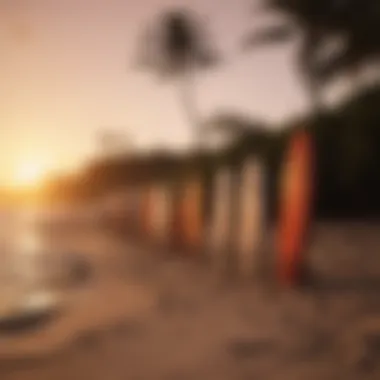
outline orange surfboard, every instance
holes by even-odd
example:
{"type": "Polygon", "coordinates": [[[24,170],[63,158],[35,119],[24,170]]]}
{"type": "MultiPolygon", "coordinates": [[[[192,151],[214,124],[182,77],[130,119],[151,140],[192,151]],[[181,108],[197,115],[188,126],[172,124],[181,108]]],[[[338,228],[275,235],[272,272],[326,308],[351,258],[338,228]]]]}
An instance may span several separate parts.
{"type": "Polygon", "coordinates": [[[299,279],[299,271],[311,215],[311,208],[314,172],[312,144],[310,135],[305,131],[298,131],[291,139],[285,159],[280,185],[279,214],[276,243],[278,259],[278,274],[280,282],[285,285],[295,285],[299,279]]]}
{"type": "Polygon", "coordinates": [[[185,196],[183,200],[182,209],[184,221],[184,235],[186,243],[189,247],[194,248],[198,248],[201,246],[203,237],[203,229],[202,188],[201,183],[195,179],[188,182],[186,187],[185,196]]]}
{"type": "Polygon", "coordinates": [[[173,248],[179,248],[183,245],[184,241],[184,220],[183,215],[182,208],[184,193],[183,184],[172,187],[172,206],[170,218],[171,222],[170,223],[170,238],[173,248]]]}
{"type": "Polygon", "coordinates": [[[174,205],[172,231],[173,245],[177,248],[187,247],[188,248],[198,248],[202,243],[203,236],[202,191],[201,183],[199,183],[195,180],[183,182],[177,190],[176,199],[174,205]]]}
{"type": "Polygon", "coordinates": [[[151,216],[152,212],[152,193],[151,188],[147,187],[143,189],[142,200],[142,205],[141,203],[142,209],[142,227],[142,233],[146,236],[150,237],[151,231],[151,226],[152,220],[151,216]]]}

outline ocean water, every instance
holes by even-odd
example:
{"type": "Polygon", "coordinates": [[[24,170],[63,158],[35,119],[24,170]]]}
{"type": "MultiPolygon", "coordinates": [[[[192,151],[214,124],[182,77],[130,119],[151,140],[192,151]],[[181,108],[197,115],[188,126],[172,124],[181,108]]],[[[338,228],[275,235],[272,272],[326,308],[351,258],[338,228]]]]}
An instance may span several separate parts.
{"type": "Polygon", "coordinates": [[[30,291],[41,285],[42,269],[42,262],[47,253],[45,247],[43,236],[38,224],[40,215],[35,211],[31,209],[8,209],[0,209],[0,310],[6,310],[13,303],[30,291]]]}

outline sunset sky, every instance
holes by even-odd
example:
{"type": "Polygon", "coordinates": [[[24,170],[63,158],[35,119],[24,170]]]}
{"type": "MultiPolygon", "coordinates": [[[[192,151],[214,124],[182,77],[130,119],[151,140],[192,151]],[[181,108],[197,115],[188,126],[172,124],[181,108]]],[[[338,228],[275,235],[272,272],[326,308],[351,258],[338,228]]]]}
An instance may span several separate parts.
{"type": "Polygon", "coordinates": [[[277,121],[306,109],[306,97],[292,63],[294,46],[267,49],[254,54],[234,54],[245,31],[263,21],[250,13],[253,1],[247,0],[78,0],[0,0],[0,133],[1,165],[0,182],[9,181],[15,169],[29,160],[35,161],[48,169],[77,167],[94,151],[98,132],[104,128],[119,130],[138,147],[163,146],[180,146],[188,144],[190,129],[180,109],[175,82],[162,82],[147,74],[136,69],[134,62],[137,41],[145,26],[161,11],[171,5],[186,4],[211,20],[210,30],[221,50],[227,54],[228,59],[216,69],[199,75],[197,84],[198,102],[205,117],[219,110],[241,111],[257,118],[277,121]]]}

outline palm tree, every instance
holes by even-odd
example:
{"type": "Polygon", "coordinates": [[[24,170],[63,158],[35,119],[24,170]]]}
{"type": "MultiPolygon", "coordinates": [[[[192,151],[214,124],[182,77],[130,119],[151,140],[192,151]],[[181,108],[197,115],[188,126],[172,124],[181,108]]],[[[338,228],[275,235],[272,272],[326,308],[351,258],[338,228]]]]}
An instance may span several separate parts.
{"type": "Polygon", "coordinates": [[[169,77],[178,79],[180,83],[180,93],[183,107],[185,111],[190,124],[194,129],[194,137],[199,145],[202,140],[202,121],[195,105],[194,82],[194,76],[196,69],[209,67],[215,64],[219,59],[218,55],[211,45],[205,28],[194,15],[185,10],[170,10],[162,15],[158,22],[146,30],[140,42],[142,49],[140,53],[139,64],[145,68],[155,72],[161,77],[169,77]]]}
{"type": "Polygon", "coordinates": [[[337,23],[338,32],[344,37],[340,48],[334,55],[330,56],[328,61],[320,70],[320,77],[324,80],[330,80],[340,75],[348,73],[356,73],[360,74],[366,67],[368,63],[375,64],[378,68],[380,61],[380,1],[366,0],[359,1],[349,0],[341,3],[339,23],[337,23]]]}
{"type": "Polygon", "coordinates": [[[299,39],[299,47],[296,60],[299,71],[309,94],[312,108],[317,111],[322,110],[322,98],[320,81],[317,75],[317,64],[320,60],[321,54],[326,47],[331,37],[327,32],[328,27],[322,28],[323,22],[330,24],[329,18],[323,21],[322,15],[326,15],[329,8],[328,4],[324,1],[304,0],[305,1],[293,0],[265,0],[260,11],[271,13],[279,13],[285,20],[269,26],[249,34],[244,41],[243,45],[244,49],[250,49],[275,44],[282,44],[290,41],[299,39]]]}
{"type": "Polygon", "coordinates": [[[311,101],[314,109],[320,110],[322,106],[322,90],[325,84],[346,73],[355,74],[371,60],[380,59],[380,6],[378,1],[364,0],[359,1],[355,0],[338,1],[324,0],[263,0],[262,11],[273,13],[278,13],[284,17],[285,21],[249,35],[245,41],[244,46],[249,48],[287,42],[299,36],[301,40],[297,60],[300,71],[309,92],[311,101]]]}

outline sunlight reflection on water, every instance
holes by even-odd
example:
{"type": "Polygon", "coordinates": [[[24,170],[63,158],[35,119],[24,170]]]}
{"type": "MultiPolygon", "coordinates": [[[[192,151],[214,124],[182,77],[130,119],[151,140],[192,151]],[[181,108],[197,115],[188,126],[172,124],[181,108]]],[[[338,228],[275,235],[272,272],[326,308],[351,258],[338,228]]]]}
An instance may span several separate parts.
{"type": "Polygon", "coordinates": [[[0,302],[10,298],[14,298],[37,285],[40,274],[39,266],[39,262],[45,250],[43,239],[38,227],[38,214],[32,210],[7,210],[0,213],[1,243],[0,286],[0,302]]]}
{"type": "Polygon", "coordinates": [[[0,318],[14,312],[16,310],[43,308],[47,305],[52,305],[56,300],[61,288],[59,288],[69,272],[70,267],[65,248],[58,242],[53,243],[52,239],[47,234],[44,226],[54,224],[53,213],[29,208],[21,210],[0,210],[0,318]]]}

